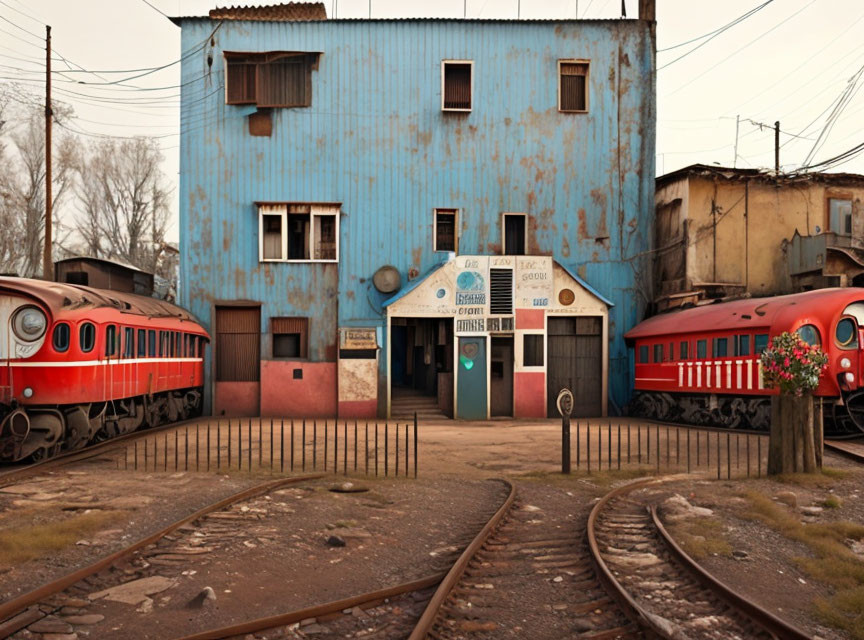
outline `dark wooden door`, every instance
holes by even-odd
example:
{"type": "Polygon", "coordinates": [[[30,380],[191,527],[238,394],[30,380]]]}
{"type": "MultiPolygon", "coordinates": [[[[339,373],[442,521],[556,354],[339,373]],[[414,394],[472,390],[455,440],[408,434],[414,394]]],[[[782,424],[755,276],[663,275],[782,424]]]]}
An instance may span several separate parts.
{"type": "Polygon", "coordinates": [[[513,337],[491,337],[490,380],[491,389],[490,402],[490,415],[495,416],[513,416],[513,337]]]}
{"type": "Polygon", "coordinates": [[[585,317],[549,317],[547,346],[548,352],[547,383],[547,417],[558,417],[556,402],[559,391],[563,388],[570,389],[574,397],[573,417],[591,417],[600,416],[602,412],[602,377],[603,369],[602,352],[602,317],[587,316],[585,317]]]}
{"type": "Polygon", "coordinates": [[[260,307],[240,307],[226,306],[216,307],[215,324],[216,342],[215,349],[216,367],[215,378],[217,382],[258,382],[260,377],[260,307]]]}

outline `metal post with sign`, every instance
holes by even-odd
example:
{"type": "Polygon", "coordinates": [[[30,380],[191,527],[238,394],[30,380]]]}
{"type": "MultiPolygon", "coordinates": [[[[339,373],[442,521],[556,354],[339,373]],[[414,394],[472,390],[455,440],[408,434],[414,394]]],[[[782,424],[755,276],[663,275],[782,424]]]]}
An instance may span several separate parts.
{"type": "Polygon", "coordinates": [[[556,402],[557,409],[562,418],[562,474],[571,474],[570,441],[570,417],[572,413],[573,405],[573,397],[572,393],[569,389],[563,388],[559,392],[556,402]]]}

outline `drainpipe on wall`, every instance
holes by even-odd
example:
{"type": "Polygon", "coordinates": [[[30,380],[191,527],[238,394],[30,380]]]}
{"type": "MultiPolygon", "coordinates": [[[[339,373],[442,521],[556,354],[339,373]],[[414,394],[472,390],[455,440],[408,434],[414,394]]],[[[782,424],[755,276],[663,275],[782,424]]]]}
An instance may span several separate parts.
{"type": "Polygon", "coordinates": [[[656,13],[655,8],[656,4],[656,0],[639,0],[639,9],[638,16],[640,20],[651,21],[656,21],[656,13]]]}

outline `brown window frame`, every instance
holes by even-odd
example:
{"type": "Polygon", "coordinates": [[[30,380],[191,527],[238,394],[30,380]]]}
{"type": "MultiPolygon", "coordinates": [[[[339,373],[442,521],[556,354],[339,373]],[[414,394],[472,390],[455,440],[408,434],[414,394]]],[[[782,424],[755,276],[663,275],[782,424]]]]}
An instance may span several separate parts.
{"type": "Polygon", "coordinates": [[[458,209],[448,208],[434,208],[433,231],[433,251],[438,252],[446,251],[456,253],[458,250],[458,226],[459,218],[458,209]],[[453,229],[452,248],[441,248],[439,240],[439,214],[448,215],[453,215],[453,220],[452,225],[453,229]]]}
{"type": "Polygon", "coordinates": [[[467,113],[473,111],[474,69],[474,60],[464,60],[446,59],[441,61],[441,110],[447,112],[460,112],[467,113]],[[468,107],[452,106],[448,106],[447,95],[447,71],[450,66],[454,67],[461,66],[468,66],[470,76],[468,102],[468,107]]]}
{"type": "Polygon", "coordinates": [[[274,359],[299,360],[308,360],[308,349],[309,317],[271,317],[270,322],[271,344],[271,354],[274,359]],[[298,335],[299,354],[290,356],[280,355],[276,355],[276,335],[294,335],[298,335]]]}
{"type": "Polygon", "coordinates": [[[558,59],[558,110],[562,113],[588,113],[590,106],[590,60],[584,59],[558,59]],[[566,108],[563,104],[563,96],[562,85],[564,76],[578,76],[580,75],[584,77],[584,108],[566,108]],[[580,74],[576,73],[564,73],[564,65],[585,65],[584,73],[580,74]]]}
{"type": "Polygon", "coordinates": [[[245,53],[225,51],[224,55],[225,73],[225,97],[227,105],[254,105],[260,108],[301,108],[311,106],[312,98],[311,73],[317,67],[319,52],[279,51],[245,53]],[[271,101],[267,98],[263,89],[266,85],[262,76],[268,66],[290,58],[303,59],[295,64],[305,65],[305,82],[302,99],[295,102],[284,101],[271,101]],[[232,76],[232,69],[242,66],[248,69],[243,80],[245,85],[242,92],[235,92],[234,88],[240,79],[232,76]]]}

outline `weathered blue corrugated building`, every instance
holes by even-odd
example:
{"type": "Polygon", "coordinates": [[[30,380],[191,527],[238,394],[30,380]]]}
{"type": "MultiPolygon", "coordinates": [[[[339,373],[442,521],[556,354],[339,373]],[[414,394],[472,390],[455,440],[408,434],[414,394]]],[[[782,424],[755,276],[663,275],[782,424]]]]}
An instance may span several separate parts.
{"type": "Polygon", "coordinates": [[[622,335],[641,318],[647,292],[653,219],[655,134],[655,30],[652,1],[643,0],[643,20],[327,20],[322,4],[220,9],[205,17],[175,18],[182,29],[180,224],[181,250],[180,302],[198,316],[213,334],[207,393],[215,414],[382,416],[408,405],[465,417],[546,415],[562,385],[574,388],[577,414],[597,415],[628,400],[630,364],[622,335]]]}

